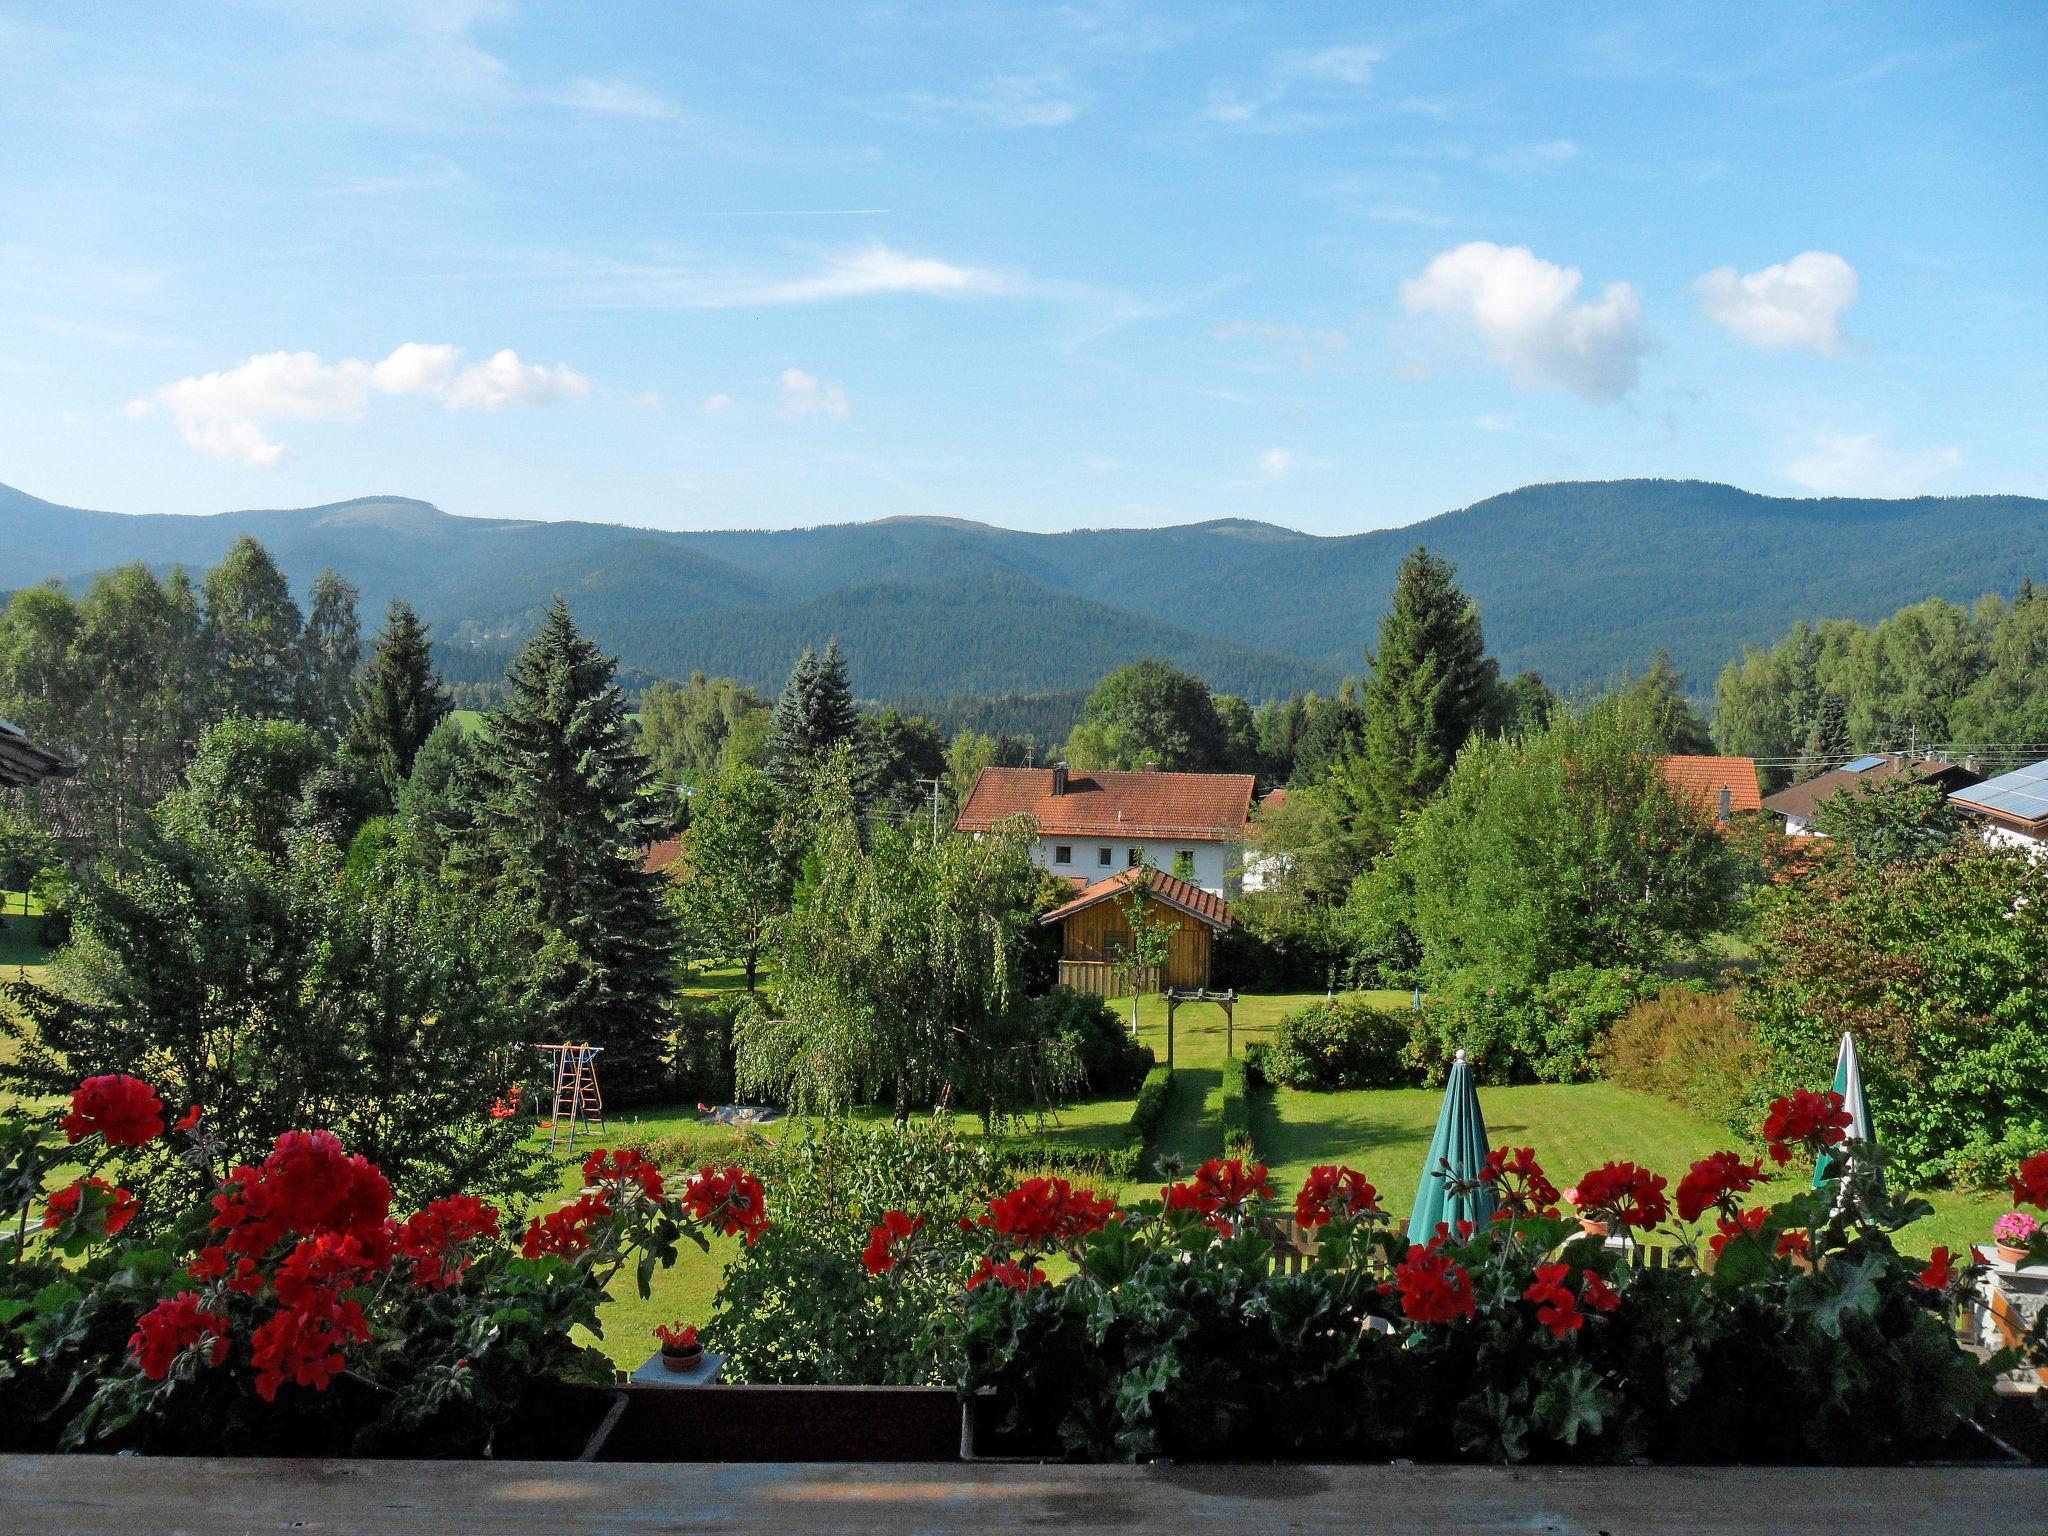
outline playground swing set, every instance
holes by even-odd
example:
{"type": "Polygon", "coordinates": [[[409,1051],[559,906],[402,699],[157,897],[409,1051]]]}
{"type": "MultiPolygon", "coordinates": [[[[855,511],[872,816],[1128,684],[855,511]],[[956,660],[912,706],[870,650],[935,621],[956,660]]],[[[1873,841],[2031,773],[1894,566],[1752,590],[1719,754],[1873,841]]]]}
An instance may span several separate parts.
{"type": "Polygon", "coordinates": [[[579,1126],[587,1134],[603,1134],[605,1126],[596,1059],[604,1048],[582,1043],[535,1043],[530,1047],[545,1059],[552,1079],[549,1152],[555,1152],[566,1136],[566,1150],[573,1151],[579,1126]]]}

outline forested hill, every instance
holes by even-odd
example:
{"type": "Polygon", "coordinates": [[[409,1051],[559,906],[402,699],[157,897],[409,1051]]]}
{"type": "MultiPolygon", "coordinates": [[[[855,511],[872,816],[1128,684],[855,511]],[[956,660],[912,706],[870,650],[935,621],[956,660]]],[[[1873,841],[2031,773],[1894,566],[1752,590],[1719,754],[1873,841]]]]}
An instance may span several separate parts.
{"type": "Polygon", "coordinates": [[[1483,612],[1489,642],[1510,672],[1533,666],[1560,687],[1610,677],[1664,647],[1700,692],[1744,643],[1768,643],[1799,617],[1876,618],[1930,595],[1963,601],[2048,576],[2048,502],[2018,496],[1789,500],[1702,482],[1626,481],[1529,486],[1405,528],[1325,538],[1235,519],[1161,529],[1019,533],[954,519],[903,518],[792,531],[676,533],[589,522],[540,523],[452,516],[418,500],[379,496],[315,508],[182,516],[132,516],[64,508],[0,486],[0,589],[57,576],[71,581],[129,560],[204,567],[244,531],[262,540],[298,584],[330,565],[358,583],[372,612],[392,592],[410,597],[445,639],[499,652],[523,636],[554,592],[566,594],[584,625],[632,666],[657,674],[728,673],[773,688],[802,644],[839,637],[858,693],[876,699],[1079,688],[1115,665],[1151,653],[1201,672],[1215,687],[1259,697],[1331,685],[1359,667],[1404,552],[1423,541],[1452,560],[1483,612]]]}

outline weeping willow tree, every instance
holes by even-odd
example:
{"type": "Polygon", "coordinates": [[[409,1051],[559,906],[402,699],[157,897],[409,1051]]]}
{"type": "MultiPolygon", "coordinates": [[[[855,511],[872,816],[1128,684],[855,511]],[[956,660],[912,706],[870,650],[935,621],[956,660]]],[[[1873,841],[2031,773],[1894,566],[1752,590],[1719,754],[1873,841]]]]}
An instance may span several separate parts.
{"type": "Polygon", "coordinates": [[[735,1045],[739,1087],[799,1113],[837,1113],[862,1103],[891,1103],[900,1120],[915,1106],[938,1104],[980,1114],[985,1122],[1052,1102],[1079,1084],[1080,1070],[1070,1046],[1040,1034],[1022,991],[1024,948],[1041,880],[1029,858],[1029,832],[1020,825],[974,838],[932,832],[915,817],[903,825],[859,823],[845,773],[826,775],[814,795],[814,840],[793,909],[779,928],[775,1004],[740,1022],[735,1045]]]}

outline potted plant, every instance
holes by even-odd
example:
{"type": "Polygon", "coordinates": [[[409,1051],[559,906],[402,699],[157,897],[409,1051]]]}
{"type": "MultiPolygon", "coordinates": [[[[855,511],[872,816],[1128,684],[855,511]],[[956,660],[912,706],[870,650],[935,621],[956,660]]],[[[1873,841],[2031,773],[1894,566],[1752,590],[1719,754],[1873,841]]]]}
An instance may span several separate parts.
{"type": "Polygon", "coordinates": [[[2023,1265],[2028,1261],[2030,1246],[2040,1229],[2040,1224],[2035,1218],[2023,1212],[2012,1211],[1999,1218],[1994,1224],[1992,1229],[1999,1259],[2016,1267],[2023,1265]]]}
{"type": "Polygon", "coordinates": [[[694,1370],[702,1364],[703,1354],[696,1326],[684,1325],[679,1320],[673,1324],[658,1325],[652,1332],[660,1342],[660,1358],[665,1369],[676,1372],[686,1372],[694,1370]]]}
{"type": "MultiPolygon", "coordinates": [[[[1579,1222],[1583,1235],[1602,1238],[1607,1237],[1610,1229],[1608,1221],[1581,1214],[1579,1222]]],[[[1580,1205],[1580,1192],[1576,1185],[1562,1191],[1562,1198],[1576,1208],[1580,1205]]]]}

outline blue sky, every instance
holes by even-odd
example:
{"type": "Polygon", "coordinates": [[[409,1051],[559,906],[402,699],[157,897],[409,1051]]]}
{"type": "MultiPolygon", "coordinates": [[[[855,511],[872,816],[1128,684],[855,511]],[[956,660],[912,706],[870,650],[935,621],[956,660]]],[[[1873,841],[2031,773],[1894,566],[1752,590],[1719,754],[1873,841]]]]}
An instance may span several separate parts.
{"type": "Polygon", "coordinates": [[[1781,494],[2048,491],[2048,12],[2037,5],[1897,5],[1619,6],[1125,3],[884,5],[392,3],[32,6],[0,4],[0,480],[59,502],[129,511],[209,511],[401,492],[468,514],[593,518],[672,527],[777,526],[931,513],[1041,529],[1250,517],[1328,533],[1405,523],[1530,481],[1646,475],[1713,478],[1781,494]]]}

